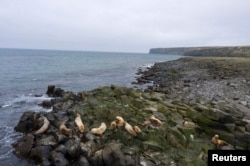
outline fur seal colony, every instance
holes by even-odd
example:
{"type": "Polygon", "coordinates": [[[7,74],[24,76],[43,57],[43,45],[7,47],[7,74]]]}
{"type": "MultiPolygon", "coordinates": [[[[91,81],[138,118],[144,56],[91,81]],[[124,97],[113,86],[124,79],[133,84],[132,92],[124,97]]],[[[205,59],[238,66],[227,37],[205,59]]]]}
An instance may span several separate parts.
{"type": "MultiPolygon", "coordinates": [[[[137,135],[138,134],[142,132],[140,128],[137,125],[133,126],[126,121],[125,121],[123,117],[120,116],[116,116],[114,121],[111,122],[110,125],[109,129],[112,130],[117,129],[115,128],[124,126],[124,129],[133,136],[136,137],[137,135]]],[[[146,126],[158,127],[162,125],[162,121],[157,118],[153,115],[151,115],[149,119],[145,121],[142,125],[143,126],[148,127],[146,126]]],[[[106,125],[103,121],[100,126],[96,128],[91,128],[91,133],[94,134],[98,136],[102,136],[108,127],[106,125]]],[[[49,128],[50,124],[49,120],[44,116],[43,116],[38,120],[43,120],[43,123],[42,127],[37,130],[34,134],[41,134],[43,133],[49,128]]],[[[74,122],[79,132],[83,133],[85,129],[85,127],[81,119],[81,115],[77,112],[74,122]]],[[[59,122],[59,131],[60,133],[69,137],[72,137],[72,129],[66,127],[66,126],[63,122],[59,122]]],[[[226,141],[219,139],[219,136],[220,135],[216,134],[212,137],[211,142],[218,148],[229,144],[226,141]]],[[[194,122],[190,122],[185,120],[182,123],[183,127],[190,128],[195,128],[196,126],[194,122]]]]}

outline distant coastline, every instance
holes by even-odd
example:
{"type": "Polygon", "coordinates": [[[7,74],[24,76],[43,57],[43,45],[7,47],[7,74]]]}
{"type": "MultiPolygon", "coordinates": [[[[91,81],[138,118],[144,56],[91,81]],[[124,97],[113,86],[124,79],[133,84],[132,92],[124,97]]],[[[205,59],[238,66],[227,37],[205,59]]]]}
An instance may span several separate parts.
{"type": "Polygon", "coordinates": [[[170,54],[175,55],[194,56],[207,56],[226,57],[250,57],[250,46],[215,46],[213,47],[182,47],[164,48],[151,48],[149,52],[151,54],[170,54]]]}

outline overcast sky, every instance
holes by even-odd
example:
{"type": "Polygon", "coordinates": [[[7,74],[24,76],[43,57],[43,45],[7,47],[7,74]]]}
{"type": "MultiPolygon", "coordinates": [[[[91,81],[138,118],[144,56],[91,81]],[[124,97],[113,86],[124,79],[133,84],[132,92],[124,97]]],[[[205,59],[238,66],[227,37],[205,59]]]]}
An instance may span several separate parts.
{"type": "Polygon", "coordinates": [[[52,49],[73,50],[106,51],[135,52],[148,52],[150,48],[161,47],[202,46],[248,45],[250,45],[250,0],[0,0],[0,48],[23,48],[52,49]]]}

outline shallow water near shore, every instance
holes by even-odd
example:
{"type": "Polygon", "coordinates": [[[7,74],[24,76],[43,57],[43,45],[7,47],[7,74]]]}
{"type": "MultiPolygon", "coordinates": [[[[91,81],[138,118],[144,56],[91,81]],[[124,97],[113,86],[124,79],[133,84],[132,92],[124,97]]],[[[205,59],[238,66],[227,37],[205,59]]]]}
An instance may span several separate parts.
{"type": "Polygon", "coordinates": [[[159,62],[173,60],[180,58],[182,56],[170,55],[127,53],[88,52],[78,51],[64,51],[42,50],[7,49],[6,49],[0,49],[0,120],[0,165],[27,165],[26,161],[21,160],[15,157],[12,153],[12,148],[11,144],[20,137],[20,134],[15,132],[14,128],[23,112],[28,110],[37,111],[49,111],[38,106],[37,104],[44,100],[50,100],[45,94],[48,85],[52,84],[67,91],[71,91],[76,92],[84,90],[88,91],[101,86],[113,84],[130,87],[134,86],[130,83],[135,80],[135,74],[139,68],[143,69],[152,66],[154,63],[159,62]]]}

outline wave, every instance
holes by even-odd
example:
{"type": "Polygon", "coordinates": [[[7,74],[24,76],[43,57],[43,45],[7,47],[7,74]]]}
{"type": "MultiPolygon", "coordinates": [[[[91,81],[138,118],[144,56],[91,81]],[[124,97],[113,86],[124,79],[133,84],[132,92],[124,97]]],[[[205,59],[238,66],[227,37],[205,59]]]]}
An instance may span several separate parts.
{"type": "Polygon", "coordinates": [[[0,154],[0,160],[5,159],[11,156],[12,154],[12,145],[17,139],[21,137],[21,134],[14,131],[13,127],[5,126],[0,126],[0,133],[1,131],[0,140],[0,145],[1,149],[0,154]]]}
{"type": "Polygon", "coordinates": [[[29,103],[35,103],[33,104],[37,103],[47,100],[51,100],[52,98],[47,96],[46,94],[40,96],[36,96],[32,94],[27,94],[29,95],[21,95],[10,100],[5,102],[0,106],[3,108],[10,107],[14,105],[21,105],[29,103]]]}

